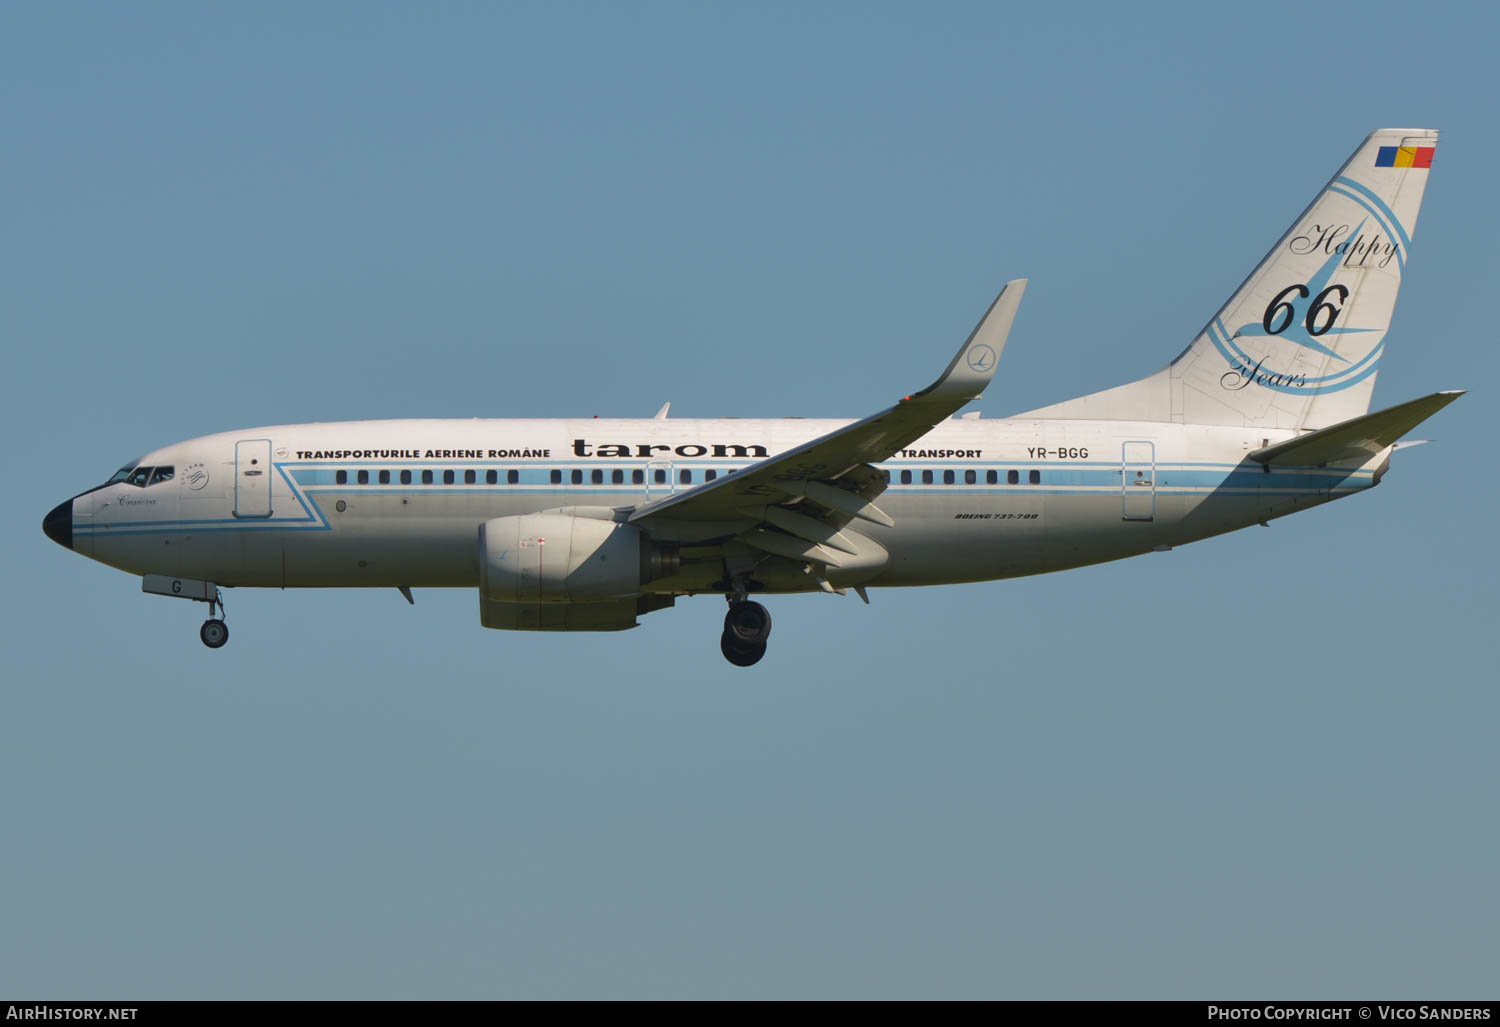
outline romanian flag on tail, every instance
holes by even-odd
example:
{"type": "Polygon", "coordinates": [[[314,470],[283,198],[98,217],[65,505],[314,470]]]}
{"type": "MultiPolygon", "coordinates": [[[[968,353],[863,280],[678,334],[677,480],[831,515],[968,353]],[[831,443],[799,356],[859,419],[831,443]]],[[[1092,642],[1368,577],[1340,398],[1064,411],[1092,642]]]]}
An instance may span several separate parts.
{"type": "Polygon", "coordinates": [[[1433,146],[1413,147],[1381,146],[1378,150],[1375,167],[1410,168],[1430,168],[1435,150],[1433,146]]]}

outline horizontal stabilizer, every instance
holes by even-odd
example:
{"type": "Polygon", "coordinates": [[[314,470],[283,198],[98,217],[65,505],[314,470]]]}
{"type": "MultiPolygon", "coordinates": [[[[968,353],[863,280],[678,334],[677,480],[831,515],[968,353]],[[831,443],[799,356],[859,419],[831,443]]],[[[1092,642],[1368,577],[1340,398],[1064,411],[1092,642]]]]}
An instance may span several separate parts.
{"type": "Polygon", "coordinates": [[[1463,389],[1437,393],[1339,423],[1250,453],[1248,459],[1264,464],[1315,466],[1334,463],[1363,462],[1396,442],[1405,434],[1463,394],[1463,389]]]}

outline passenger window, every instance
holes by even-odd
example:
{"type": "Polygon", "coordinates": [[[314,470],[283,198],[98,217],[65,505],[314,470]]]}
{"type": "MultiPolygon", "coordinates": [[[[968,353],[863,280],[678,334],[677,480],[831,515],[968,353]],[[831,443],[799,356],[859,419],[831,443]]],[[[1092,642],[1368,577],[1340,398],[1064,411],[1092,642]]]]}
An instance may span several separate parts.
{"type": "Polygon", "coordinates": [[[654,471],[654,482],[657,484],[665,484],[667,480],[667,472],[663,469],[658,469],[654,471]]]}
{"type": "Polygon", "coordinates": [[[361,469],[357,473],[357,483],[361,485],[365,485],[369,484],[369,471],[361,469]]]}
{"type": "Polygon", "coordinates": [[[571,471],[570,480],[572,484],[577,485],[582,483],[582,471],[577,469],[571,471]]]}
{"type": "Polygon", "coordinates": [[[421,473],[421,483],[424,485],[432,485],[434,480],[433,471],[429,470],[423,470],[421,473]]]}
{"type": "Polygon", "coordinates": [[[390,470],[380,470],[378,475],[379,479],[379,483],[383,485],[390,484],[391,481],[390,470]]]}
{"type": "Polygon", "coordinates": [[[518,483],[519,479],[519,472],[516,470],[509,470],[507,473],[507,483],[513,485],[518,483]]]}
{"type": "Polygon", "coordinates": [[[555,485],[562,483],[562,472],[558,469],[554,469],[550,471],[550,482],[555,485]]]}
{"type": "Polygon", "coordinates": [[[685,484],[692,484],[692,470],[684,470],[680,471],[679,478],[680,483],[685,484]]]}
{"type": "Polygon", "coordinates": [[[451,485],[455,483],[455,471],[451,470],[445,470],[443,474],[443,483],[446,485],[451,485]]]}
{"type": "Polygon", "coordinates": [[[912,483],[912,472],[909,470],[902,470],[900,473],[900,483],[904,485],[908,485],[912,483]]]}
{"type": "Polygon", "coordinates": [[[464,480],[466,484],[472,485],[477,483],[477,475],[475,470],[471,469],[465,471],[465,476],[464,480]]]}
{"type": "Polygon", "coordinates": [[[127,484],[137,487],[145,487],[149,481],[153,469],[150,467],[141,467],[134,470],[126,480],[127,484]]]}
{"type": "Polygon", "coordinates": [[[638,485],[644,483],[644,471],[638,469],[632,471],[632,483],[638,485]]]}
{"type": "Polygon", "coordinates": [[[994,470],[988,470],[986,473],[986,483],[991,485],[998,484],[998,472],[994,470]]]}
{"type": "Polygon", "coordinates": [[[1007,472],[1007,483],[1011,485],[1015,485],[1019,483],[1019,474],[1017,470],[1012,469],[1007,472]]]}
{"type": "Polygon", "coordinates": [[[405,469],[400,472],[400,483],[404,485],[410,485],[412,482],[412,474],[409,469],[405,469]]]}
{"type": "Polygon", "coordinates": [[[616,469],[611,472],[611,480],[612,484],[623,484],[624,480],[624,470],[616,469]]]}
{"type": "Polygon", "coordinates": [[[348,480],[348,475],[347,470],[338,470],[336,473],[336,484],[343,485],[347,484],[348,480]]]}
{"type": "Polygon", "coordinates": [[[955,472],[952,470],[945,470],[943,473],[943,483],[949,485],[955,484],[955,472]]]}
{"type": "Polygon", "coordinates": [[[602,469],[595,469],[591,471],[591,483],[597,485],[603,484],[603,473],[602,469]]]}
{"type": "Polygon", "coordinates": [[[714,481],[717,477],[717,471],[713,469],[710,469],[705,471],[704,477],[706,481],[714,481]]]}
{"type": "Polygon", "coordinates": [[[977,472],[974,470],[965,470],[965,483],[970,485],[977,484],[977,472]]]}
{"type": "Polygon", "coordinates": [[[922,474],[922,484],[933,484],[934,478],[933,472],[930,470],[925,470],[921,472],[922,474]]]}
{"type": "Polygon", "coordinates": [[[1029,483],[1033,485],[1040,484],[1041,480],[1041,472],[1038,470],[1031,470],[1028,475],[1029,483]]]}

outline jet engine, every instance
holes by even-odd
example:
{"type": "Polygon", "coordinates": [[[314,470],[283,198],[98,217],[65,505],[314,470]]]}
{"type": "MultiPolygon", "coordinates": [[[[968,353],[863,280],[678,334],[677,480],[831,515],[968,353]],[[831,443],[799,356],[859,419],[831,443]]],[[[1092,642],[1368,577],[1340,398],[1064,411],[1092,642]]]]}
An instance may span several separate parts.
{"type": "Polygon", "coordinates": [[[645,583],[675,572],[679,561],[677,546],[655,543],[635,527],[608,519],[556,511],[491,519],[479,527],[480,594],[484,599],[509,603],[591,603],[641,595],[645,583]]]}

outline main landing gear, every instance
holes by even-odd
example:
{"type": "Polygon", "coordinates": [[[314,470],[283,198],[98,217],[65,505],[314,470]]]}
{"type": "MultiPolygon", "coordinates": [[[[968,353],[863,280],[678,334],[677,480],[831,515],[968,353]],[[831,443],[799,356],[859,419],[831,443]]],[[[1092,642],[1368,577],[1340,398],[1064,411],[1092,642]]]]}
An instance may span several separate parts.
{"type": "Polygon", "coordinates": [[[729,596],[729,608],[725,617],[723,633],[721,637],[721,651],[727,660],[736,666],[747,667],[756,664],[765,654],[771,627],[771,617],[765,607],[756,602],[745,599],[742,592],[738,597],[729,596]]]}

